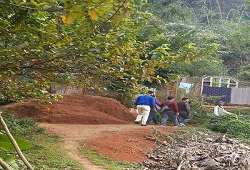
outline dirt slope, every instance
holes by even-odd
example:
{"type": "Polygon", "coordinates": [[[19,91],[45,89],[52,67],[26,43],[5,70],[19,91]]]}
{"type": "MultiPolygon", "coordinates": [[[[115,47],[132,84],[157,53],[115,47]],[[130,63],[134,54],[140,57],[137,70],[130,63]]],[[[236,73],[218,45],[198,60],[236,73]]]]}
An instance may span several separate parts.
{"type": "Polygon", "coordinates": [[[17,112],[19,117],[31,117],[35,120],[41,122],[53,123],[60,124],[86,124],[84,125],[91,124],[127,124],[133,122],[135,118],[135,115],[129,111],[129,109],[124,106],[118,101],[114,99],[97,96],[81,95],[64,95],[62,100],[57,101],[52,101],[51,100],[52,104],[45,108],[37,108],[37,101],[33,100],[29,102],[8,105],[8,108],[17,112]]]}

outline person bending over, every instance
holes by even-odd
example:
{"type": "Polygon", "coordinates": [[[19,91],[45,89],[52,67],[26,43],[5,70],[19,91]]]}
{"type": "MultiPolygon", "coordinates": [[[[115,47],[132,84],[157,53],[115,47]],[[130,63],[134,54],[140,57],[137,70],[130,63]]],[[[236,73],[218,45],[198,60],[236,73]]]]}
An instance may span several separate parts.
{"type": "Polygon", "coordinates": [[[164,126],[165,126],[168,119],[169,116],[172,120],[173,120],[175,128],[176,127],[180,126],[179,125],[177,118],[179,114],[179,112],[177,104],[174,100],[176,99],[172,96],[169,96],[163,103],[162,101],[161,107],[168,106],[168,109],[164,110],[162,113],[161,125],[164,126]]]}
{"type": "Polygon", "coordinates": [[[134,103],[134,108],[137,112],[138,114],[135,121],[136,124],[139,124],[140,120],[142,126],[146,126],[147,125],[147,121],[150,111],[151,107],[155,112],[156,110],[156,105],[155,98],[150,95],[150,94],[155,93],[152,91],[148,91],[149,95],[144,94],[137,97],[137,98],[134,103]]]}
{"type": "Polygon", "coordinates": [[[183,100],[177,104],[178,106],[179,114],[178,119],[180,126],[185,126],[190,119],[191,113],[191,111],[190,106],[188,102],[188,98],[185,97],[181,99],[183,100]]]}

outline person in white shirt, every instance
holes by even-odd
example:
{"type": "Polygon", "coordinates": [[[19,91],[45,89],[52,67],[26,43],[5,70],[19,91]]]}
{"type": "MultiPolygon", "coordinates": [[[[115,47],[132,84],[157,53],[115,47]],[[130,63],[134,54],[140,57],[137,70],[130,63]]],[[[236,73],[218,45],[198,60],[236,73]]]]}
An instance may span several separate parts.
{"type": "Polygon", "coordinates": [[[219,101],[218,103],[219,104],[215,106],[214,109],[214,115],[219,116],[220,115],[227,114],[231,114],[231,113],[225,110],[223,106],[224,104],[224,102],[223,101],[219,101]]]}

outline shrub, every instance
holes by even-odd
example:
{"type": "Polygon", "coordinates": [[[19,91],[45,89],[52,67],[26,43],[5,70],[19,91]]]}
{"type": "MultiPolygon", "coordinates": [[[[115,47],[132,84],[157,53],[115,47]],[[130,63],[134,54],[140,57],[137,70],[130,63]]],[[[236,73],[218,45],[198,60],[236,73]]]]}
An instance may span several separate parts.
{"type": "Polygon", "coordinates": [[[201,125],[201,124],[205,125],[209,123],[209,121],[213,115],[212,111],[207,108],[202,106],[202,104],[199,100],[195,99],[193,99],[190,101],[191,113],[191,121],[190,119],[189,123],[194,124],[201,125]]]}
{"type": "Polygon", "coordinates": [[[38,127],[38,123],[33,120],[30,118],[29,117],[20,119],[16,119],[16,114],[7,110],[5,110],[2,115],[3,118],[9,129],[12,134],[18,137],[33,136],[31,135],[42,133],[40,132],[44,131],[43,129],[38,127]]]}
{"type": "MultiPolygon", "coordinates": [[[[210,121],[210,129],[217,132],[228,134],[229,136],[237,138],[246,142],[250,142],[250,140],[248,139],[250,135],[250,117],[249,112],[250,110],[245,110],[247,111],[238,111],[238,113],[236,114],[227,114],[219,116],[213,116],[210,121]]],[[[237,111],[233,112],[236,113],[237,111]]]]}

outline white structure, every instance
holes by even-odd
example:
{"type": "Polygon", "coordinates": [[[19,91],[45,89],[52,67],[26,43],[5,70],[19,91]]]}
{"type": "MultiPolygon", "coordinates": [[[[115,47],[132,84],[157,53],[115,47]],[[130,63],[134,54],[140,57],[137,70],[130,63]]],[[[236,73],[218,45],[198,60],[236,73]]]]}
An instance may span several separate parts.
{"type": "Polygon", "coordinates": [[[208,77],[203,77],[202,80],[201,89],[201,93],[202,95],[203,87],[203,86],[216,87],[221,87],[234,88],[238,88],[238,86],[239,82],[235,79],[229,77],[213,76],[206,76],[208,77]]]}
{"type": "Polygon", "coordinates": [[[201,88],[201,94],[203,93],[204,87],[205,86],[206,86],[212,89],[214,88],[217,89],[221,87],[222,88],[229,88],[231,89],[230,94],[230,103],[233,104],[243,104],[250,105],[250,88],[239,88],[239,83],[236,79],[228,77],[212,76],[202,77],[201,88]]]}

